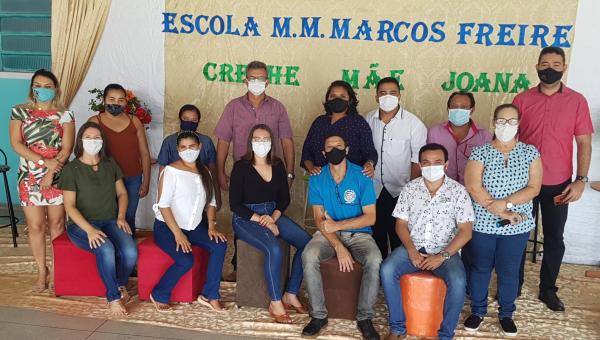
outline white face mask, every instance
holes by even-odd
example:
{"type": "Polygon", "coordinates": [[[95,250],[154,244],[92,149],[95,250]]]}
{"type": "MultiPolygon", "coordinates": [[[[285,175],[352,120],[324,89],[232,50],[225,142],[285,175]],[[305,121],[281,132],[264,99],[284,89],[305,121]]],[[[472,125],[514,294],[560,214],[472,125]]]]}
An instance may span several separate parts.
{"type": "Polygon", "coordinates": [[[103,140],[101,139],[82,139],[82,143],[85,154],[86,153],[89,155],[94,156],[98,154],[101,149],[103,144],[103,140]]]}
{"type": "Polygon", "coordinates": [[[435,165],[433,166],[422,167],[421,169],[422,175],[426,180],[430,182],[434,182],[440,179],[445,175],[444,166],[445,165],[435,165]]]}
{"type": "Polygon", "coordinates": [[[255,80],[249,80],[248,83],[248,89],[253,95],[258,96],[264,93],[266,87],[266,83],[265,81],[261,81],[257,79],[253,79],[255,80]]]}
{"type": "Polygon", "coordinates": [[[179,156],[184,162],[189,163],[194,163],[198,157],[200,153],[200,149],[188,149],[186,150],[177,152],[179,156]]]}
{"type": "Polygon", "coordinates": [[[497,125],[495,128],[495,135],[500,141],[505,143],[511,141],[516,135],[518,131],[518,125],[512,126],[514,125],[507,124],[503,124],[505,125],[497,125]]]}
{"type": "Polygon", "coordinates": [[[382,111],[386,112],[390,112],[397,108],[399,103],[399,99],[397,96],[391,95],[385,95],[380,97],[379,98],[379,106],[382,111]]]}
{"type": "Polygon", "coordinates": [[[269,152],[271,149],[271,141],[262,141],[260,142],[252,142],[252,149],[256,156],[262,158],[266,157],[269,152]]]}

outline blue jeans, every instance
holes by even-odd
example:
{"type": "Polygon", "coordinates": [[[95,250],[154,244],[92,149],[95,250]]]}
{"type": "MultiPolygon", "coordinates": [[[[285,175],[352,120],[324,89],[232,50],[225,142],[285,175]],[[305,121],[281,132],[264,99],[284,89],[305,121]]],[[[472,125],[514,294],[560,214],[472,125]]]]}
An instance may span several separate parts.
{"type": "Polygon", "coordinates": [[[140,197],[139,196],[139,191],[141,187],[142,181],[142,174],[137,176],[123,177],[124,184],[127,191],[128,201],[128,205],[125,218],[130,227],[132,231],[133,237],[135,237],[135,221],[136,213],[140,197]]]}
{"type": "MultiPolygon", "coordinates": [[[[395,249],[386,259],[381,266],[381,281],[383,288],[386,302],[389,312],[389,321],[391,332],[397,335],[402,335],[406,334],[406,317],[403,309],[401,288],[399,282],[401,276],[415,272],[420,271],[420,269],[413,266],[405,247],[402,246],[395,249]]],[[[443,279],[447,287],[444,305],[443,316],[443,320],[437,336],[441,339],[452,339],[463,307],[465,296],[466,281],[464,267],[459,255],[455,254],[447,260],[439,267],[432,272],[434,275],[443,279]]]]}
{"type": "MultiPolygon", "coordinates": [[[[279,289],[280,285],[280,274],[282,261],[283,257],[277,237],[267,228],[260,225],[256,222],[244,219],[233,213],[232,222],[233,228],[237,238],[242,240],[264,253],[265,257],[264,264],[264,269],[265,279],[268,286],[270,297],[272,301],[277,301],[281,300],[282,294],[279,289]]],[[[286,288],[286,292],[293,294],[298,294],[303,277],[302,264],[302,253],[306,244],[311,240],[311,236],[297,224],[286,216],[282,214],[276,222],[279,230],[279,237],[296,248],[296,252],[293,259],[290,276],[286,288]]],[[[260,215],[272,214],[276,206],[274,202],[266,202],[257,204],[246,204],[248,208],[260,215]]]]}
{"type": "Polygon", "coordinates": [[[72,224],[67,227],[67,233],[72,242],[79,248],[95,254],[98,271],[107,291],[106,296],[109,302],[120,299],[121,295],[118,288],[122,286],[126,286],[129,277],[136,263],[138,254],[136,244],[132,237],[117,227],[116,220],[96,221],[92,220],[88,222],[95,228],[103,232],[107,235],[107,239],[98,248],[90,248],[87,233],[76,224],[72,224]]]}
{"type": "Polygon", "coordinates": [[[471,268],[470,279],[471,301],[471,313],[481,317],[487,314],[487,306],[488,288],[494,267],[497,274],[497,292],[499,307],[499,318],[512,318],[513,313],[516,309],[515,302],[518,293],[519,281],[519,272],[521,261],[529,236],[529,232],[515,235],[501,235],[487,234],[473,231],[472,238],[468,244],[469,252],[472,255],[470,259],[471,268]]]}
{"type": "MultiPolygon", "coordinates": [[[[186,274],[193,266],[194,260],[192,253],[185,253],[181,250],[177,251],[177,247],[174,235],[165,222],[155,219],[154,226],[154,240],[157,245],[174,260],[174,264],[170,266],[156,286],[152,289],[152,297],[157,301],[163,303],[169,303],[172,291],[182,276],[186,274]]],[[[191,244],[201,247],[209,252],[209,257],[206,276],[206,281],[202,290],[202,295],[210,300],[216,300],[220,299],[219,289],[222,270],[227,246],[226,242],[221,242],[217,243],[209,238],[208,233],[207,221],[203,220],[193,231],[182,230],[191,244]]]]}

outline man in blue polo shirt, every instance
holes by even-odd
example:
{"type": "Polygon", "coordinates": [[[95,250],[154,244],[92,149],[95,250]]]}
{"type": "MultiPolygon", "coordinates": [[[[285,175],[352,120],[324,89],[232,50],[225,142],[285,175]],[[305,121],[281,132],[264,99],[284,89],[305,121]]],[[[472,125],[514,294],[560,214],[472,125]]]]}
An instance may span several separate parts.
{"type": "Polygon", "coordinates": [[[363,168],[346,160],[348,148],[343,138],[337,135],[331,135],[326,138],[323,152],[328,162],[319,175],[311,176],[309,180],[309,203],[313,209],[314,219],[319,229],[305,248],[302,256],[305,281],[307,285],[310,300],[312,307],[311,320],[301,334],[306,337],[315,337],[328,322],[320,266],[321,262],[336,256],[339,263],[339,271],[349,272],[354,269],[353,265],[356,260],[364,267],[358,305],[357,326],[365,339],[380,339],[371,321],[374,316],[373,307],[376,301],[379,285],[379,270],[382,259],[380,251],[371,235],[376,216],[375,207],[376,199],[372,180],[361,172],[363,168]]]}

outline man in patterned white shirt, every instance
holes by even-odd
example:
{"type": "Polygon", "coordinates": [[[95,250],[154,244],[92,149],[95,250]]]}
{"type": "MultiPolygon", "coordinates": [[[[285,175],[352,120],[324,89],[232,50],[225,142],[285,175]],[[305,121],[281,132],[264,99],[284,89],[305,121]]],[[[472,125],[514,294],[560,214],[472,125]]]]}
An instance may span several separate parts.
{"type": "Polygon", "coordinates": [[[439,339],[452,339],[464,303],[466,283],[465,270],[458,252],[471,238],[474,213],[471,200],[465,188],[459,183],[444,175],[448,164],[448,152],[441,144],[427,144],[419,150],[419,160],[422,176],[408,183],[401,192],[393,214],[396,219],[396,231],[403,245],[395,249],[386,259],[381,266],[381,281],[389,311],[390,332],[385,339],[403,339],[406,335],[406,321],[402,303],[402,297],[399,279],[403,275],[423,270],[429,271],[444,280],[447,287],[444,309],[444,318],[438,333],[439,339]]]}

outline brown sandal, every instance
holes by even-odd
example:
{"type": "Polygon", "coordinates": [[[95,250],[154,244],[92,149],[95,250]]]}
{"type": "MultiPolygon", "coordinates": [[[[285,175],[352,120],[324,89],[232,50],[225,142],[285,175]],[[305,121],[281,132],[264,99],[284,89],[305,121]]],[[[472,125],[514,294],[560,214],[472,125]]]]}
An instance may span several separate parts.
{"type": "Polygon", "coordinates": [[[293,310],[298,314],[309,314],[309,311],[307,307],[302,304],[299,306],[295,306],[287,303],[283,303],[286,310],[293,310]]]}
{"type": "Polygon", "coordinates": [[[156,302],[150,293],[150,299],[153,304],[155,308],[158,312],[165,312],[170,310],[171,308],[172,307],[168,304],[162,304],[162,302],[160,306],[157,300],[156,302]]]}
{"type": "Polygon", "coordinates": [[[270,314],[271,317],[273,317],[276,323],[285,324],[292,324],[293,322],[293,320],[292,320],[287,312],[283,314],[278,315],[274,314],[271,308],[271,306],[269,306],[268,310],[270,314]]]}

